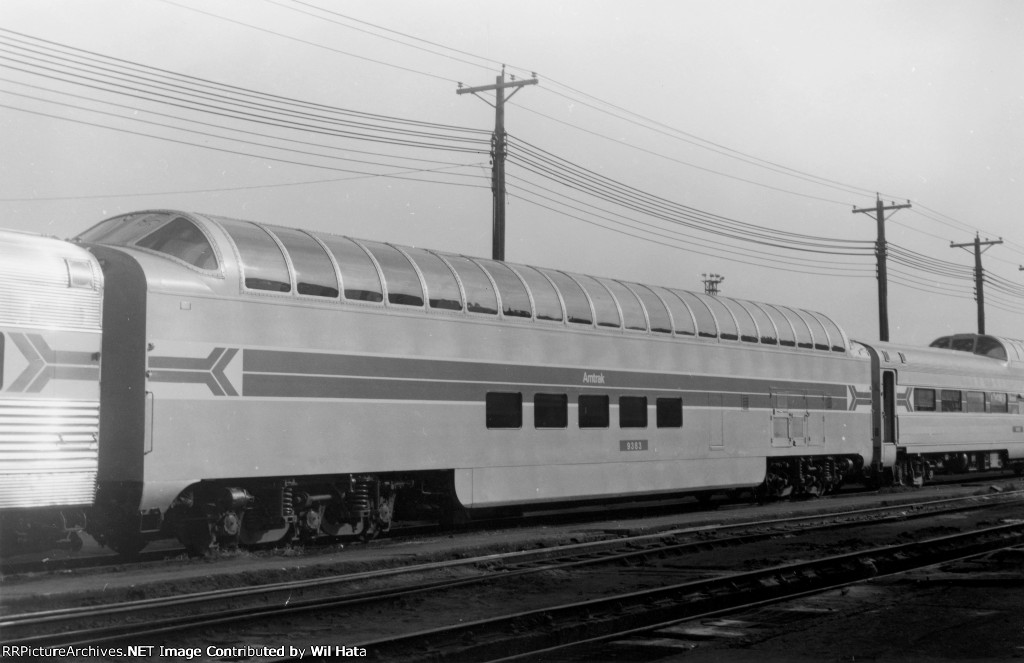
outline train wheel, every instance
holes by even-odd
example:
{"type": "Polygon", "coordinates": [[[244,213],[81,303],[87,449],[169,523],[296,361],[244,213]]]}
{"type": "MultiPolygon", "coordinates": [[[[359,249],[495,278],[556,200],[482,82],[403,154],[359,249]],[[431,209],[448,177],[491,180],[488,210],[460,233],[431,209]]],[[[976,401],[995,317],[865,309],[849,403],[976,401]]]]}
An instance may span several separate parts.
{"type": "Polygon", "coordinates": [[[391,530],[395,497],[393,493],[389,496],[383,496],[379,498],[376,509],[371,512],[364,520],[362,524],[362,530],[359,534],[360,539],[364,541],[368,541],[375,538],[380,534],[391,530]]]}
{"type": "Polygon", "coordinates": [[[381,497],[375,517],[376,523],[379,531],[386,533],[391,529],[393,517],[394,505],[396,496],[393,492],[390,496],[385,497],[381,497]]]}
{"type": "Polygon", "coordinates": [[[136,558],[141,551],[147,544],[147,540],[142,537],[141,533],[137,532],[124,532],[114,536],[108,537],[105,542],[106,545],[124,559],[129,560],[136,558]]]}
{"type": "Polygon", "coordinates": [[[358,535],[360,541],[368,542],[376,538],[379,534],[379,530],[374,523],[370,521],[366,521],[362,525],[358,535]]]}
{"type": "Polygon", "coordinates": [[[183,523],[178,536],[180,543],[185,547],[187,552],[190,557],[203,557],[209,552],[215,540],[215,536],[209,523],[205,520],[194,520],[183,523]]]}
{"type": "Polygon", "coordinates": [[[73,552],[79,552],[83,546],[83,541],[80,535],[77,531],[69,531],[67,536],[61,543],[67,546],[67,549],[73,552]]]}
{"type": "Polygon", "coordinates": [[[288,523],[281,527],[263,529],[258,519],[251,514],[245,513],[241,519],[241,524],[238,535],[238,543],[243,546],[274,545],[282,545],[291,541],[295,534],[295,528],[288,523]]]}

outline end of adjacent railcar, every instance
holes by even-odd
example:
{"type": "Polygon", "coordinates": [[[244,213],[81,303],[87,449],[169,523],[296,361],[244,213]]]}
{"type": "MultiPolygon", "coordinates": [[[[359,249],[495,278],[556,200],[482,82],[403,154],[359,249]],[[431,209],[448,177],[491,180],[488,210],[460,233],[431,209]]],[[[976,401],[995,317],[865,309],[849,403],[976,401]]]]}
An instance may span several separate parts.
{"type": "Polygon", "coordinates": [[[104,283],[99,264],[89,253],[74,244],[42,236],[0,230],[0,541],[4,554],[59,544],[74,548],[82,544],[76,533],[85,525],[85,511],[93,502],[98,467],[99,397],[102,315],[104,283]]]}
{"type": "Polygon", "coordinates": [[[872,361],[873,470],[880,483],[903,485],[921,485],[936,475],[1014,469],[1019,475],[1024,469],[1024,381],[1024,343],[1006,338],[974,334],[956,334],[938,339],[927,348],[878,343],[869,345],[872,361]]]}

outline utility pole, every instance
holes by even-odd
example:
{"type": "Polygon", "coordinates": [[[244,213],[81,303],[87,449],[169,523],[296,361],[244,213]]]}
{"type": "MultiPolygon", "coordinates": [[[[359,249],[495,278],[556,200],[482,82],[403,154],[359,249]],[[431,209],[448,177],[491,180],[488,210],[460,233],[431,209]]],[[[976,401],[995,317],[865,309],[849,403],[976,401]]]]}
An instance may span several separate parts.
{"type": "Polygon", "coordinates": [[[713,274],[702,273],[702,281],[705,287],[705,294],[712,295],[719,295],[719,284],[725,280],[724,276],[712,273],[713,274]]]}
{"type": "Polygon", "coordinates": [[[874,208],[853,209],[853,213],[865,213],[874,212],[877,224],[876,256],[877,266],[879,318],[879,340],[885,342],[889,341],[889,332],[887,298],[887,266],[886,262],[887,250],[885,235],[885,212],[898,210],[911,207],[910,202],[898,205],[894,203],[886,207],[878,196],[874,208]]]}
{"type": "Polygon", "coordinates": [[[956,244],[951,242],[950,248],[962,248],[973,247],[975,259],[975,280],[977,311],[978,333],[985,334],[984,296],[983,291],[983,271],[981,259],[981,254],[992,245],[1003,243],[1002,239],[981,241],[977,232],[975,239],[972,243],[956,244]],[[982,249],[982,245],[985,245],[985,249],[982,249]]]}
{"type": "Polygon", "coordinates": [[[535,73],[533,78],[516,81],[514,75],[509,82],[505,82],[505,68],[503,64],[501,75],[497,77],[494,85],[488,85],[464,88],[460,82],[456,94],[472,93],[494,107],[496,112],[495,128],[492,140],[492,182],[493,204],[492,243],[492,259],[504,262],[505,244],[505,176],[506,136],[504,126],[504,110],[505,102],[524,86],[538,84],[535,73]],[[493,104],[477,92],[495,90],[496,98],[493,104]],[[506,98],[505,89],[514,88],[506,98]]]}

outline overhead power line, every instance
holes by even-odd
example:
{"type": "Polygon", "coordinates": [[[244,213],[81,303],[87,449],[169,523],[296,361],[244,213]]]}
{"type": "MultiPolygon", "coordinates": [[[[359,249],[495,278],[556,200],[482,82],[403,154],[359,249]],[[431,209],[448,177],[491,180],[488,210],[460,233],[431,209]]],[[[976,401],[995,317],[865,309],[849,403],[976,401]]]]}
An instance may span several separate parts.
{"type": "Polygon", "coordinates": [[[483,152],[487,142],[484,132],[473,129],[424,123],[411,127],[408,120],[354,113],[349,110],[309,104],[295,100],[276,99],[250,91],[240,92],[229,88],[180,81],[167,75],[153,77],[122,67],[115,69],[97,66],[85,60],[75,61],[56,52],[46,52],[15,46],[13,50],[4,39],[0,28],[0,67],[78,88],[88,88],[143,102],[165,104],[182,110],[204,113],[281,128],[323,133],[351,139],[371,140],[454,151],[483,152]]]}
{"type": "MultiPolygon", "coordinates": [[[[363,171],[276,157],[213,146],[201,143],[183,140],[86,121],[17,107],[6,104],[0,104],[0,108],[4,108],[34,115],[96,127],[133,135],[142,136],[159,140],[223,153],[321,169],[349,173],[371,177],[380,177],[418,181],[425,180],[407,176],[414,173],[437,171],[442,169],[409,169],[391,172],[377,172],[363,171]]],[[[483,186],[463,183],[436,181],[434,183],[448,184],[460,186],[483,186]]]]}
{"type": "Polygon", "coordinates": [[[759,243],[776,242],[776,247],[797,250],[804,249],[816,252],[843,255],[868,255],[871,244],[863,241],[815,236],[772,229],[708,212],[654,195],[582,167],[515,137],[509,136],[509,159],[527,170],[570,188],[609,202],[626,206],[638,211],[712,234],[726,235],[739,240],[759,243]]]}
{"type": "Polygon", "coordinates": [[[778,256],[751,248],[734,245],[698,235],[660,226],[640,219],[633,215],[613,212],[557,195],[544,195],[548,190],[512,175],[516,183],[510,185],[511,197],[614,233],[694,254],[723,258],[738,263],[771,268],[776,271],[826,276],[871,278],[874,274],[869,265],[852,261],[818,260],[802,257],[778,256]]]}
{"type": "Polygon", "coordinates": [[[187,84],[193,88],[230,94],[245,98],[293,106],[309,110],[334,113],[360,118],[370,121],[377,121],[478,134],[487,134],[485,130],[411,119],[338,107],[255,90],[160,68],[102,54],[6,29],[0,28],[0,37],[10,47],[19,49],[24,53],[32,53],[79,64],[91,63],[99,68],[142,76],[150,76],[152,80],[187,84]]]}
{"type": "MultiPolygon", "coordinates": [[[[412,155],[418,150],[438,150],[454,153],[487,154],[488,131],[337,108],[194,77],[38,39],[0,28],[0,66],[45,83],[39,85],[7,78],[2,82],[31,88],[64,101],[6,91],[36,104],[54,105],[76,113],[100,114],[120,124],[130,120],[163,131],[183,132],[185,139],[141,131],[9,105],[5,108],[221,152],[343,172],[358,177],[388,177],[478,187],[482,184],[435,179],[440,176],[479,180],[481,175],[450,172],[465,167],[479,168],[479,163],[456,164],[412,155]],[[394,149],[394,154],[342,146],[332,140],[370,143],[394,149]],[[388,172],[326,165],[319,160],[348,162],[388,172]],[[197,142],[194,138],[223,140],[228,146],[197,142]],[[251,149],[285,151],[287,156],[261,154],[251,149]],[[310,133],[331,140],[309,141],[299,137],[310,133]],[[68,91],[92,89],[93,96],[68,91]],[[356,159],[346,153],[364,154],[370,159],[356,159]],[[410,162],[435,166],[410,168],[410,162]],[[68,103],[71,98],[88,105],[68,103]]],[[[689,207],[604,176],[526,142],[510,137],[509,158],[523,172],[513,197],[580,220],[589,214],[604,222],[593,225],[675,248],[698,246],[705,254],[763,267],[803,273],[867,277],[871,271],[855,259],[871,255],[868,242],[781,231],[689,207]],[[818,261],[805,256],[815,255],[852,257],[855,262],[837,263],[834,258],[818,261]],[[763,252],[768,247],[777,255],[792,254],[780,259],[763,252]],[[684,240],[677,229],[687,229],[689,236],[684,240]]],[[[959,298],[970,295],[963,285],[971,270],[890,244],[887,249],[892,262],[914,271],[893,270],[893,282],[902,287],[959,298]]],[[[820,186],[858,195],[865,190],[758,158],[675,129],[613,106],[609,114],[662,135],[679,138],[731,158],[820,186]]],[[[1005,280],[988,281],[995,295],[1022,297],[1019,287],[1005,280]]],[[[573,94],[556,91],[562,97],[598,107],[606,102],[558,83],[573,94]],[[579,100],[571,94],[580,95],[594,101],[579,100]]],[[[923,207],[922,217],[954,228],[960,222],[923,207]]],[[[752,180],[742,181],[834,204],[841,202],[788,190],[752,180]]],[[[1005,298],[992,300],[1005,308],[1013,305],[1005,298]]],[[[655,152],[650,154],[700,168],[655,152]]]]}
{"type": "MultiPolygon", "coordinates": [[[[617,119],[666,136],[670,136],[725,156],[781,174],[849,194],[868,195],[876,190],[825,177],[753,155],[681,130],[568,85],[550,77],[545,77],[549,84],[544,91],[588,107],[617,119]]],[[[501,66],[499,61],[348,15],[302,0],[294,0],[289,4],[273,0],[266,0],[269,4],[347,29],[352,30],[439,57],[475,67],[496,70],[501,66]]],[[[625,146],[738,181],[796,196],[842,205],[846,202],[775,186],[671,158],[664,154],[644,149],[632,144],[621,143],[625,146]]],[[[938,216],[945,217],[962,228],[973,229],[966,224],[928,208],[918,201],[910,201],[916,206],[911,212],[938,223],[938,216]]],[[[580,131],[609,140],[615,139],[539,112],[523,105],[524,110],[580,131]]],[[[524,76],[536,68],[511,65],[511,69],[521,72],[524,76]]],[[[1008,241],[1008,245],[1019,251],[1024,250],[1024,246],[1008,241]]],[[[903,198],[894,194],[882,192],[883,197],[903,198]]],[[[911,231],[931,234],[908,226],[911,231]]]]}

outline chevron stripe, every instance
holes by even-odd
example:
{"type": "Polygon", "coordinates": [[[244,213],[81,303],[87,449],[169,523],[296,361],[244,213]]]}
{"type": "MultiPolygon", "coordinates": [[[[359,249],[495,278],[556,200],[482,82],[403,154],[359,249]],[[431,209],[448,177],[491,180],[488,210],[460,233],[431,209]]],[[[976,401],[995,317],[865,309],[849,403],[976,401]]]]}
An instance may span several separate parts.
{"type": "Polygon", "coordinates": [[[239,352],[237,348],[218,348],[213,349],[206,358],[197,358],[161,356],[150,357],[149,362],[150,371],[149,376],[151,381],[155,382],[195,384],[205,384],[215,396],[239,396],[238,392],[225,373],[227,367],[239,352]]]}
{"type": "Polygon", "coordinates": [[[98,357],[89,352],[71,351],[53,351],[41,334],[8,333],[8,335],[29,364],[6,390],[12,393],[20,392],[33,393],[41,392],[52,379],[95,381],[99,379],[98,357]]]}

